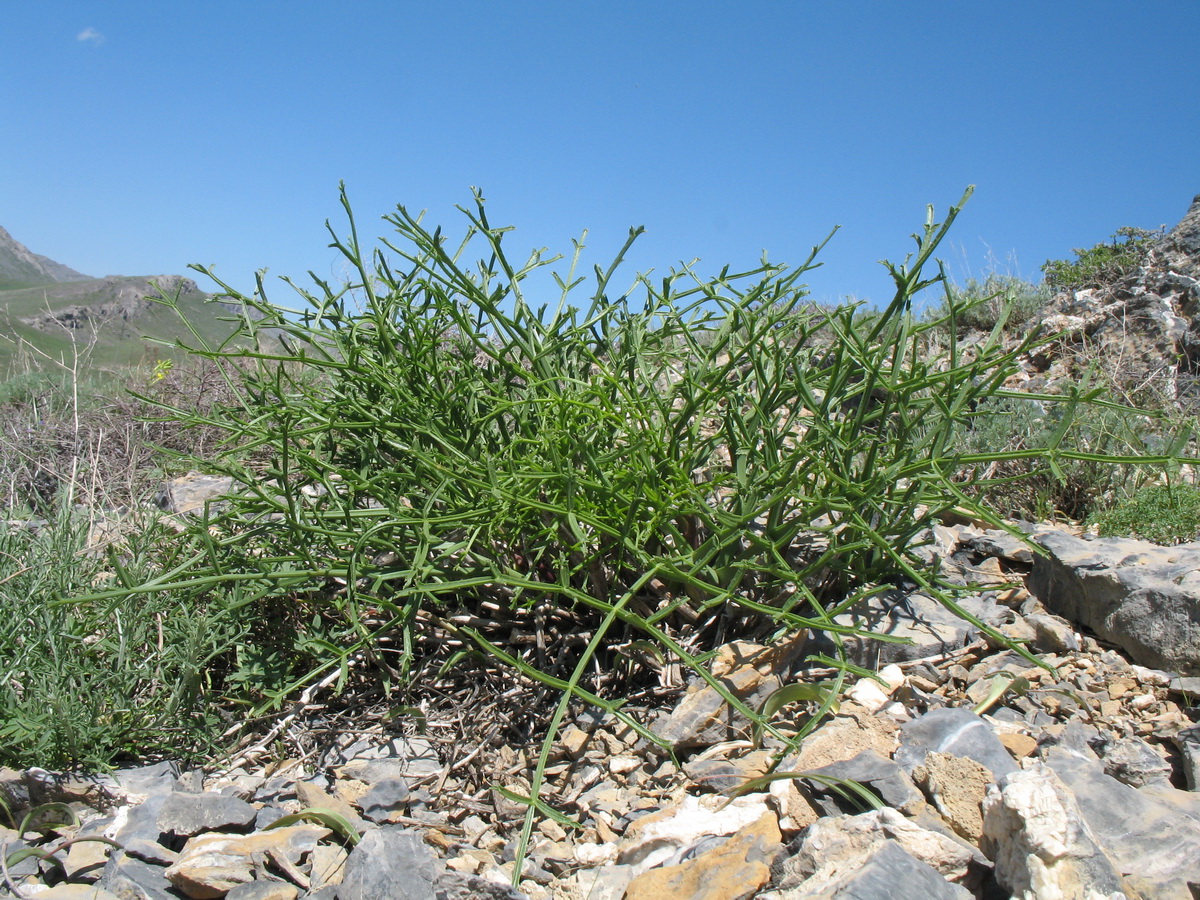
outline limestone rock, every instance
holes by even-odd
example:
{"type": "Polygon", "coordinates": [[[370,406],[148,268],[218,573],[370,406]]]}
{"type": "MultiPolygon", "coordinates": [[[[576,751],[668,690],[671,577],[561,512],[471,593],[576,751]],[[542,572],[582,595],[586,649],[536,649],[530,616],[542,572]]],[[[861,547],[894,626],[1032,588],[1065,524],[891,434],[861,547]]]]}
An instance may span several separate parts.
{"type": "Polygon", "coordinates": [[[766,813],[755,822],[739,831],[715,848],[679,864],[651,869],[634,878],[625,892],[626,900],[656,900],[666,897],[694,900],[743,900],[754,896],[770,880],[772,859],[782,850],[781,837],[774,814],[766,813]]]}
{"type": "Polygon", "coordinates": [[[671,862],[705,838],[733,834],[757,822],[768,812],[767,794],[746,794],[725,805],[722,798],[710,795],[702,798],[686,795],[677,803],[659,812],[648,815],[635,821],[627,831],[617,859],[618,863],[638,866],[639,872],[657,865],[671,862]]]}
{"type": "MultiPolygon", "coordinates": [[[[115,849],[110,845],[101,841],[79,840],[70,846],[63,861],[63,868],[68,878],[73,881],[82,881],[93,882],[98,879],[107,863],[109,855],[115,849]]],[[[85,834],[81,833],[78,837],[85,838],[85,834]]]]}
{"type": "Polygon", "coordinates": [[[1136,737],[1126,737],[1104,746],[1102,756],[1105,773],[1125,784],[1136,788],[1156,782],[1168,782],[1172,772],[1172,766],[1146,742],[1136,737]]]}
{"type": "Polygon", "coordinates": [[[224,494],[229,493],[232,487],[232,479],[224,476],[205,475],[193,472],[187,475],[164,481],[156,498],[157,505],[162,509],[172,514],[198,514],[203,512],[206,504],[224,494]]]}
{"type": "Polygon", "coordinates": [[[966,709],[944,707],[931,711],[901,727],[901,745],[895,756],[895,761],[910,772],[924,761],[930,751],[971,759],[988,769],[995,777],[1018,770],[1016,764],[992,729],[978,716],[966,709]]]}
{"type": "Polygon", "coordinates": [[[167,795],[157,817],[157,827],[160,832],[189,837],[208,831],[246,830],[253,827],[257,813],[254,807],[240,799],[213,793],[192,794],[180,792],[174,792],[167,795]]]}
{"type": "Polygon", "coordinates": [[[1181,753],[1184,773],[1188,790],[1193,792],[1200,791],[1200,725],[1195,725],[1179,731],[1172,739],[1181,753]]]}
{"type": "Polygon", "coordinates": [[[1059,748],[1047,754],[1047,766],[1073,794],[1078,808],[1090,831],[1120,873],[1150,888],[1149,898],[1189,898],[1188,883],[1200,885],[1200,821],[1180,811],[1178,807],[1124,784],[1105,774],[1101,763],[1081,758],[1059,748]]]}
{"type": "Polygon", "coordinates": [[[866,750],[872,750],[882,756],[891,757],[897,747],[897,725],[888,718],[855,712],[831,719],[811,733],[803,742],[798,755],[785,761],[781,768],[786,771],[808,771],[852,758],[866,750]]]}
{"type": "Polygon", "coordinates": [[[827,817],[812,825],[789,849],[789,853],[777,866],[777,883],[780,888],[797,887],[822,870],[841,870],[864,858],[881,843],[894,842],[911,857],[936,870],[943,878],[957,883],[975,885],[990,866],[980,852],[962,841],[928,829],[890,808],[852,816],[827,817]]]}
{"type": "Polygon", "coordinates": [[[91,885],[76,883],[62,883],[36,893],[36,897],[42,900],[122,900],[107,890],[91,885]]]}
{"type": "Polygon", "coordinates": [[[340,777],[351,778],[371,785],[386,777],[417,777],[440,774],[444,767],[434,743],[423,737],[397,737],[382,743],[361,739],[343,747],[339,747],[322,756],[320,768],[334,768],[340,777]]]}
{"type": "MultiPolygon", "coordinates": [[[[957,616],[936,600],[916,592],[887,591],[860,602],[834,619],[840,625],[865,627],[872,632],[906,639],[909,643],[882,642],[868,638],[845,637],[844,645],[848,658],[857,664],[870,668],[880,668],[889,664],[919,659],[959,649],[974,640],[978,633],[975,627],[957,616]]],[[[960,605],[987,624],[999,625],[1007,611],[978,594],[961,598],[960,605]]],[[[814,649],[832,651],[832,644],[825,635],[814,636],[814,649]]]]}
{"type": "Polygon", "coordinates": [[[1006,531],[995,529],[990,529],[984,533],[970,537],[964,542],[970,550],[988,557],[998,558],[1011,562],[1029,565],[1034,561],[1034,552],[1026,541],[1006,531]]]}
{"type": "Polygon", "coordinates": [[[181,782],[186,779],[177,763],[169,760],[148,765],[119,769],[113,773],[114,780],[128,792],[148,796],[168,793],[175,790],[186,789],[181,782]]]}
{"type": "Polygon", "coordinates": [[[318,843],[311,853],[309,869],[310,891],[318,890],[328,885],[339,885],[343,881],[345,866],[348,856],[347,852],[341,845],[326,843],[318,843]]]}
{"type": "MultiPolygon", "coordinates": [[[[882,757],[873,750],[865,750],[851,759],[835,763],[812,770],[812,774],[830,778],[857,782],[870,789],[889,806],[911,815],[919,811],[924,805],[924,800],[908,774],[892,760],[882,757]]],[[[823,793],[829,790],[822,782],[813,781],[812,790],[823,793]]],[[[831,807],[831,811],[838,812],[838,806],[835,802],[831,807]]]]}
{"type": "Polygon", "coordinates": [[[165,867],[170,865],[178,859],[178,853],[168,849],[155,842],[140,838],[133,838],[125,843],[125,851],[129,856],[151,864],[165,867]]]}
{"type": "Polygon", "coordinates": [[[914,769],[913,779],[929,797],[938,811],[958,834],[973,843],[978,843],[982,835],[982,818],[981,805],[989,786],[996,781],[990,770],[974,760],[930,751],[926,756],[924,762],[914,769]]]}
{"type": "Polygon", "coordinates": [[[1078,651],[1080,647],[1080,641],[1070,623],[1060,617],[1037,613],[1024,616],[1023,620],[1033,631],[1032,643],[1035,650],[1051,653],[1064,653],[1078,651]]]}
{"type": "Polygon", "coordinates": [[[225,895],[226,900],[295,900],[299,895],[299,890],[293,885],[284,882],[264,881],[257,881],[236,886],[225,895]]]}
{"type": "Polygon", "coordinates": [[[332,795],[307,781],[297,781],[295,787],[297,800],[304,808],[326,809],[336,813],[346,819],[358,834],[362,834],[366,829],[366,824],[356,810],[343,800],[332,795]]]}
{"type": "Polygon", "coordinates": [[[315,824],[304,823],[247,835],[212,832],[198,835],[187,842],[177,861],[167,868],[164,874],[171,883],[189,897],[201,900],[221,897],[238,885],[251,882],[256,867],[269,858],[273,864],[286,870],[299,862],[301,856],[311,853],[319,840],[332,834],[329,829],[315,824]]]}
{"type": "Polygon", "coordinates": [[[406,900],[435,900],[434,884],[438,874],[438,866],[430,848],[425,845],[417,833],[392,826],[384,826],[367,832],[351,853],[345,865],[343,881],[337,893],[339,900],[375,900],[386,897],[406,898],[406,900]]]}
{"type": "Polygon", "coordinates": [[[1019,900],[1037,900],[1050,897],[1110,898],[1131,896],[1130,889],[1099,845],[1083,818],[1072,794],[1052,772],[1038,761],[1028,769],[1005,775],[990,789],[983,803],[983,850],[995,862],[996,880],[1019,900]]]}
{"type": "Polygon", "coordinates": [[[843,898],[858,900],[972,900],[973,894],[963,887],[946,881],[934,868],[912,857],[895,841],[888,839],[873,845],[865,855],[839,859],[825,865],[799,886],[762,894],[760,900],[839,900],[843,898]]]}
{"type": "Polygon", "coordinates": [[[119,852],[111,855],[102,880],[102,885],[123,900],[178,900],[179,896],[165,876],[163,867],[153,865],[119,852]]]}
{"type": "MultiPolygon", "coordinates": [[[[676,749],[711,745],[739,736],[738,732],[747,730],[748,720],[738,712],[707,682],[698,679],[691,686],[680,702],[666,717],[655,723],[651,730],[660,738],[670,742],[676,749]]],[[[782,685],[778,676],[764,674],[752,666],[747,665],[719,679],[727,691],[752,709],[757,708],[782,685]]]]}
{"type": "Polygon", "coordinates": [[[1200,673],[1200,628],[1196,627],[1195,611],[1200,605],[1200,544],[1165,547],[1126,538],[1082,539],[1056,530],[1039,533],[1036,538],[1050,553],[1035,560],[1029,588],[1050,609],[1126,650],[1133,660],[1143,665],[1190,674],[1200,673]]]}
{"type": "Polygon", "coordinates": [[[362,811],[362,817],[378,824],[388,824],[397,820],[402,814],[410,796],[407,781],[401,778],[385,778],[375,782],[370,789],[359,798],[359,807],[362,811]]]}

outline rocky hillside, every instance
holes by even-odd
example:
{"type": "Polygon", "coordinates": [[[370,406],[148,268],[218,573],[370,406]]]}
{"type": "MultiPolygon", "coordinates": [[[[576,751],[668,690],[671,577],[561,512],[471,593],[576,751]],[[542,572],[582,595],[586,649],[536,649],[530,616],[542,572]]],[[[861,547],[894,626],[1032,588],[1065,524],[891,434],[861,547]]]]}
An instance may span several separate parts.
{"type": "Polygon", "coordinates": [[[1021,386],[1032,391],[1052,390],[1096,368],[1132,402],[1151,405],[1176,404],[1184,412],[1200,407],[1200,249],[1200,196],[1195,197],[1184,218],[1151,249],[1141,267],[1108,287],[1058,293],[1031,324],[1049,333],[1062,333],[1057,342],[1029,358],[1021,386]]]}
{"type": "Polygon", "coordinates": [[[0,227],[0,375],[9,370],[17,360],[69,359],[78,354],[87,363],[104,366],[135,364],[171,354],[169,348],[145,340],[172,342],[190,337],[174,312],[148,299],[160,290],[179,298],[179,304],[205,338],[219,342],[231,333],[233,325],[220,319],[238,310],[228,304],[208,302],[214,298],[201,290],[193,280],[178,275],[90,277],[29,250],[0,227]]]}

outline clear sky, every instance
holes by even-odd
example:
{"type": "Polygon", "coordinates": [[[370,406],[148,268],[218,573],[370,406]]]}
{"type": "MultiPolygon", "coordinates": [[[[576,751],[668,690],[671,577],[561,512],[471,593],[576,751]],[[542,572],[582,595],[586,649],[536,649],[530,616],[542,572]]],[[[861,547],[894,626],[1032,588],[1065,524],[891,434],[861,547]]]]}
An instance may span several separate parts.
{"type": "Polygon", "coordinates": [[[214,264],[223,277],[244,289],[260,267],[274,275],[338,274],[322,223],[329,217],[341,228],[336,184],[344,179],[364,232],[385,233],[379,217],[402,203],[459,233],[454,205],[470,203],[470,185],[482,187],[493,224],[513,224],[516,256],[537,245],[563,251],[587,227],[590,262],[606,263],[633,224],[647,227],[632,266],[659,269],[700,256],[702,272],[753,264],[765,248],[773,261],[799,263],[835,224],[843,227],[808,280],[817,299],[888,299],[890,283],[876,260],[904,256],[930,202],[942,213],[973,183],[979,186],[942,253],[959,279],[996,269],[1037,279],[1041,262],[1107,238],[1117,227],[1173,225],[1200,189],[1200,2],[924,2],[784,2],[688,0],[412,3],[401,0],[207,0],[193,3],[0,0],[0,223],[29,248],[91,275],[179,273],[191,262],[214,264]]]}

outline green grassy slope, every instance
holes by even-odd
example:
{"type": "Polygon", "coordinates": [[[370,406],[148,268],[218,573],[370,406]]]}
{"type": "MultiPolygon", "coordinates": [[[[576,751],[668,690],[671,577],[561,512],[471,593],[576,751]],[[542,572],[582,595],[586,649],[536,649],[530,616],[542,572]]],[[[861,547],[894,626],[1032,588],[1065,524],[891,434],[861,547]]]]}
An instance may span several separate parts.
{"type": "Polygon", "coordinates": [[[197,288],[193,281],[177,276],[112,276],[101,279],[30,286],[0,285],[0,375],[47,355],[54,359],[70,360],[77,349],[91,366],[127,366],[179,355],[170,348],[146,339],[191,341],[191,336],[174,311],[143,298],[156,293],[149,281],[158,281],[172,296],[178,289],[180,307],[207,340],[218,343],[234,331],[233,323],[220,320],[232,316],[231,310],[197,288]]]}

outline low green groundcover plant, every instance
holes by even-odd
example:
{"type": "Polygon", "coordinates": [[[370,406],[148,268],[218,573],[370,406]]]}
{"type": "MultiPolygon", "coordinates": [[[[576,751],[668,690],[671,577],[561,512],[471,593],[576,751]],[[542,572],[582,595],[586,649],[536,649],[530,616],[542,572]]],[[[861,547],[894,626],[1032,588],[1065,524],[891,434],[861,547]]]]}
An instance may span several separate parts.
{"type": "Polygon", "coordinates": [[[1097,514],[1092,520],[1102,536],[1124,536],[1138,538],[1166,545],[1196,541],[1200,536],[1200,488],[1187,484],[1154,485],[1143,488],[1131,498],[1097,514]]]}
{"type": "MultiPolygon", "coordinates": [[[[170,566],[149,579],[124,578],[119,589],[65,602],[87,604],[164,594],[200,597],[250,623],[215,684],[266,711],[316,683],[343,682],[368,662],[389,691],[402,691],[472,655],[508,668],[557,698],[531,777],[526,840],[536,811],[552,814],[538,794],[551,746],[571,702],[591,705],[620,718],[650,741],[663,743],[624,707],[653,666],[676,666],[704,680],[763,732],[795,740],[727,690],[703,663],[714,648],[735,637],[774,640],[810,628],[841,638],[865,631],[836,617],[866,597],[892,587],[924,590],[970,620],[919,554],[931,524],[954,508],[1001,526],[985,503],[988,463],[1037,458],[1059,476],[1065,461],[1102,459],[1061,443],[1079,404],[1101,402],[1091,395],[1035,398],[1061,409],[1059,423],[1040,446],[965,452],[960,439],[976,407],[996,397],[1036,338],[1005,346],[1002,309],[989,337],[961,346],[952,320],[971,311],[949,294],[944,317],[914,317],[914,298],[946,280],[932,256],[960,208],[937,223],[932,208],[907,260],[887,267],[897,291],[884,310],[814,307],[800,282],[820,249],[796,270],[769,263],[705,278],[689,264],[618,287],[616,274],[638,228],[611,265],[581,272],[581,241],[567,260],[534,252],[521,262],[509,256],[508,229],[491,225],[479,195],[457,244],[401,207],[387,218],[397,235],[374,252],[363,249],[343,191],[350,236],[330,232],[354,275],[346,285],[293,286],[300,303],[292,309],[270,301],[261,280],[253,297],[217,283],[247,310],[231,343],[215,346],[198,337],[191,351],[223,368],[231,401],[208,413],[168,408],[164,413],[227,434],[226,452],[195,464],[233,477],[236,486],[221,509],[189,530],[170,566]]],[[[832,655],[813,660],[844,673],[861,671],[832,655]]],[[[1146,457],[1112,457],[1108,463],[1147,462],[1146,457]]],[[[840,675],[822,706],[835,701],[840,675]]]]}
{"type": "MultiPolygon", "coordinates": [[[[226,727],[207,692],[210,663],[238,641],[243,625],[222,606],[222,595],[199,597],[182,592],[137,593],[124,591],[102,602],[61,604],[54,599],[90,593],[107,573],[101,553],[88,545],[96,523],[67,505],[41,526],[0,524],[0,763],[21,767],[105,767],[118,761],[212,753],[226,727]]],[[[151,523],[124,540],[121,570],[127,581],[141,581],[150,576],[145,554],[154,553],[156,565],[167,562],[158,549],[169,542],[151,523]]]]}
{"type": "Polygon", "coordinates": [[[981,280],[970,278],[963,286],[947,285],[946,290],[951,302],[943,302],[931,314],[934,318],[947,320],[951,305],[958,311],[953,321],[962,333],[971,330],[990,331],[1001,321],[1007,328],[1015,331],[1028,322],[1045,306],[1051,294],[1045,283],[1035,285],[1017,276],[992,273],[981,280]]]}
{"type": "Polygon", "coordinates": [[[1118,229],[1109,242],[1097,244],[1090,248],[1074,248],[1075,260],[1048,260],[1042,267],[1046,283],[1052,291],[1076,291],[1089,288],[1103,288],[1136,271],[1146,258],[1153,244],[1162,237],[1162,232],[1132,227],[1123,227],[1118,229]]]}

